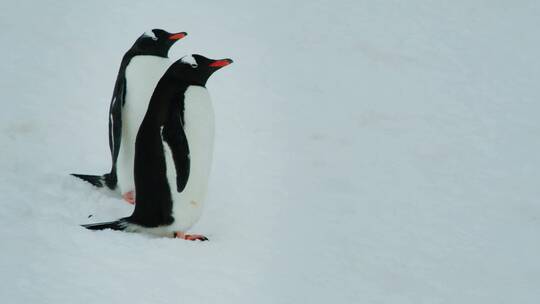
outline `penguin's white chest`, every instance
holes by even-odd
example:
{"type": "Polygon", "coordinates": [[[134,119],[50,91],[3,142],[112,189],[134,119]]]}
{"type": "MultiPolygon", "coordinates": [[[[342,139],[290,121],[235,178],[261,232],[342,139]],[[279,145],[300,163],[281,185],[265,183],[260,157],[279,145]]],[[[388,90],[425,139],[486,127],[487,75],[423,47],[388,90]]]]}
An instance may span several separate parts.
{"type": "Polygon", "coordinates": [[[212,161],[214,137],[214,114],[210,97],[207,90],[203,87],[197,86],[190,86],[186,91],[184,97],[184,131],[186,135],[190,153],[190,170],[188,180],[185,188],[180,194],[176,190],[176,173],[171,152],[166,142],[164,142],[166,161],[167,176],[171,190],[171,194],[173,202],[173,210],[172,215],[175,220],[172,227],[174,231],[187,231],[191,226],[197,222],[201,215],[207,190],[208,182],[212,161]]]}
{"type": "Polygon", "coordinates": [[[125,72],[126,80],[126,90],[125,103],[122,109],[122,125],[121,140],[117,164],[118,186],[121,194],[131,191],[135,189],[134,178],[134,166],[135,144],[136,137],[141,123],[146,113],[150,99],[158,82],[171,64],[170,59],[154,56],[135,56],[131,60],[127,67],[125,72]]]}

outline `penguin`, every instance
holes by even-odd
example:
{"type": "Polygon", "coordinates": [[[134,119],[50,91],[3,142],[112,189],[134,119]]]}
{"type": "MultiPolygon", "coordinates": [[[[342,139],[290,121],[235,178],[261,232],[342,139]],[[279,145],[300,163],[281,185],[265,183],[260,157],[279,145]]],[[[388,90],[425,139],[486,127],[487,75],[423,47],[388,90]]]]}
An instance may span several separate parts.
{"type": "Polygon", "coordinates": [[[110,172],[103,175],[95,175],[73,174],[72,175],[88,182],[97,187],[107,186],[110,190],[116,190],[130,203],[134,203],[134,185],[133,168],[136,133],[145,114],[152,93],[157,83],[172,62],[168,57],[169,50],[174,43],[186,36],[187,32],[171,33],[161,29],[153,29],[142,34],[125,54],[122,59],[114,88],[110,106],[108,123],[109,129],[109,141],[112,163],[110,172]]]}
{"type": "Polygon", "coordinates": [[[204,235],[185,234],[200,218],[206,193],[213,154],[214,122],[214,114],[209,94],[205,86],[208,79],[214,72],[232,63],[231,59],[213,60],[197,54],[184,57],[172,64],[159,81],[153,93],[146,113],[138,131],[135,146],[135,161],[134,165],[136,198],[135,208],[131,216],[112,222],[82,225],[87,229],[94,230],[109,229],[143,233],[163,237],[173,237],[188,240],[208,240],[204,235]]]}

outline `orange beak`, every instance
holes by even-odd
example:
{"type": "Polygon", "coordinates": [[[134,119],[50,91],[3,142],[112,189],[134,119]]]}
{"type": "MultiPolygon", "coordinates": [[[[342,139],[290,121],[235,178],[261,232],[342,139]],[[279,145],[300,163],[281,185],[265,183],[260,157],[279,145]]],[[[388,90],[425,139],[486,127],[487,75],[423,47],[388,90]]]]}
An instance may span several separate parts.
{"type": "Polygon", "coordinates": [[[223,59],[221,60],[217,60],[213,62],[208,66],[213,67],[223,67],[228,65],[234,62],[230,59],[223,59]]]}
{"type": "Polygon", "coordinates": [[[179,32],[181,33],[171,34],[168,39],[173,40],[178,40],[183,38],[188,35],[187,34],[186,32],[179,32]]]}

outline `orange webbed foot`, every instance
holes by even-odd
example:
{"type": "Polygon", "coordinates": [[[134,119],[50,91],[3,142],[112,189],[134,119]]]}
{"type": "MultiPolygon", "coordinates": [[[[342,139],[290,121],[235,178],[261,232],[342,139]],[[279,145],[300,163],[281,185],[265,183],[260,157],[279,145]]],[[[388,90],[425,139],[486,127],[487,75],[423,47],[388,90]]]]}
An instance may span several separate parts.
{"type": "Polygon", "coordinates": [[[193,234],[186,234],[182,232],[174,232],[174,237],[186,240],[195,241],[197,240],[202,241],[208,241],[208,238],[203,235],[193,234]]]}
{"type": "Polygon", "coordinates": [[[124,193],[122,196],[124,200],[130,204],[135,204],[135,193],[134,191],[131,191],[124,193]]]}

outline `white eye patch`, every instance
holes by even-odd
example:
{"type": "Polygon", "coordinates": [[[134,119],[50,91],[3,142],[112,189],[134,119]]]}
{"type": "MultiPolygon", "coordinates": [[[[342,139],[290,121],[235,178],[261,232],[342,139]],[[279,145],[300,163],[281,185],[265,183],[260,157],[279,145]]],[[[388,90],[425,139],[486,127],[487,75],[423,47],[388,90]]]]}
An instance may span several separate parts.
{"type": "Polygon", "coordinates": [[[147,36],[154,40],[155,40],[159,39],[157,38],[152,30],[151,30],[144,32],[144,34],[143,35],[147,36]]]}
{"type": "Polygon", "coordinates": [[[191,65],[194,68],[198,67],[198,65],[194,57],[190,55],[189,55],[181,58],[181,62],[191,65]]]}

